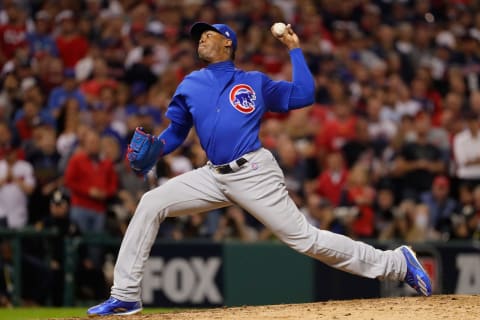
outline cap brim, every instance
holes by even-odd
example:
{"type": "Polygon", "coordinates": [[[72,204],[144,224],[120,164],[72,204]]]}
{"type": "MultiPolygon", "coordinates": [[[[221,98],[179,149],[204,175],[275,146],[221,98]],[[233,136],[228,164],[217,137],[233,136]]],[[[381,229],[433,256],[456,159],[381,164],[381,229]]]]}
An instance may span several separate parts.
{"type": "Polygon", "coordinates": [[[221,34],[216,28],[211,25],[207,23],[201,22],[197,22],[191,27],[190,31],[190,35],[193,40],[197,42],[199,41],[201,36],[204,32],[209,30],[214,31],[221,34]]]}

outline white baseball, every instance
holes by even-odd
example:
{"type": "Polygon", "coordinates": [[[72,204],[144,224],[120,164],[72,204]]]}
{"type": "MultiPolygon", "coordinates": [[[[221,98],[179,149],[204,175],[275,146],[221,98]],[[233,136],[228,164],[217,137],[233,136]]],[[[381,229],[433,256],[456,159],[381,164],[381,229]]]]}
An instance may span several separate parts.
{"type": "Polygon", "coordinates": [[[277,36],[282,36],[284,33],[286,29],[286,25],[282,22],[278,22],[274,24],[272,28],[273,33],[277,36]]]}

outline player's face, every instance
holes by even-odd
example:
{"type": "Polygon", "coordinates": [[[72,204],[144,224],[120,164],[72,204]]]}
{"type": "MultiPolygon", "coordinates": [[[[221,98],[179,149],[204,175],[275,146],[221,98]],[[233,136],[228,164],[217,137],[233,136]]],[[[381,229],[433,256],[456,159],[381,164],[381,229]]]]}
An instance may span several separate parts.
{"type": "Polygon", "coordinates": [[[198,52],[199,58],[209,63],[219,62],[228,59],[228,51],[225,47],[227,39],[224,36],[217,32],[208,30],[203,33],[199,41],[198,48],[198,52]]]}

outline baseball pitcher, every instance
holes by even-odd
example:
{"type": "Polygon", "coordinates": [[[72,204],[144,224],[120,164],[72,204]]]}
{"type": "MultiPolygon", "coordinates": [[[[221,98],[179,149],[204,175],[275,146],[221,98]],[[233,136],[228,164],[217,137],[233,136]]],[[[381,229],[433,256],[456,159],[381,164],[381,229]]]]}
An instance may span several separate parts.
{"type": "Polygon", "coordinates": [[[127,156],[133,169],[140,174],[146,174],[155,164],[159,156],[168,154],[181,145],[193,125],[209,160],[203,167],[183,174],[144,194],[131,221],[121,245],[114,271],[114,282],[109,300],[87,310],[89,315],[133,314],[142,310],[140,289],[144,268],[161,223],[165,218],[207,211],[235,204],[245,209],[275,233],[278,238],[295,250],[319,260],[335,268],[364,277],[405,281],[422,295],[431,296],[431,284],[428,276],[411,250],[406,245],[394,250],[383,251],[341,235],[318,229],[310,225],[289,196],[285,187],[284,176],[275,159],[267,149],[262,148],[258,135],[262,116],[266,111],[283,112],[311,105],[314,101],[314,81],[303,56],[298,37],[289,24],[280,31],[271,29],[272,34],[288,48],[293,69],[292,82],[272,80],[262,72],[246,72],[235,68],[233,61],[237,45],[236,33],[228,26],[223,24],[210,24],[198,22],[190,29],[191,36],[198,44],[198,56],[208,64],[205,68],[191,73],[180,83],[170,103],[166,115],[172,122],[159,137],[153,136],[137,129],[130,144],[127,156]]]}

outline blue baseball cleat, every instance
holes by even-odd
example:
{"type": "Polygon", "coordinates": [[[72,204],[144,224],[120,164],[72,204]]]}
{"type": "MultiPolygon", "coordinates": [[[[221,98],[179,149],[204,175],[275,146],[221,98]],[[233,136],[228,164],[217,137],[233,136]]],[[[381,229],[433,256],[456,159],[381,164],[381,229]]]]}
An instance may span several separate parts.
{"type": "Polygon", "coordinates": [[[87,314],[90,315],[106,316],[107,315],[132,315],[138,313],[142,310],[142,305],[140,301],[132,302],[127,302],[111,297],[109,299],[98,305],[92,307],[87,310],[87,314]]]}
{"type": "Polygon", "coordinates": [[[432,289],[431,282],[428,275],[416,257],[415,253],[407,246],[403,246],[399,247],[399,249],[405,257],[407,266],[407,272],[404,280],[407,284],[413,288],[420,294],[426,296],[430,296],[432,293],[432,289]]]}

